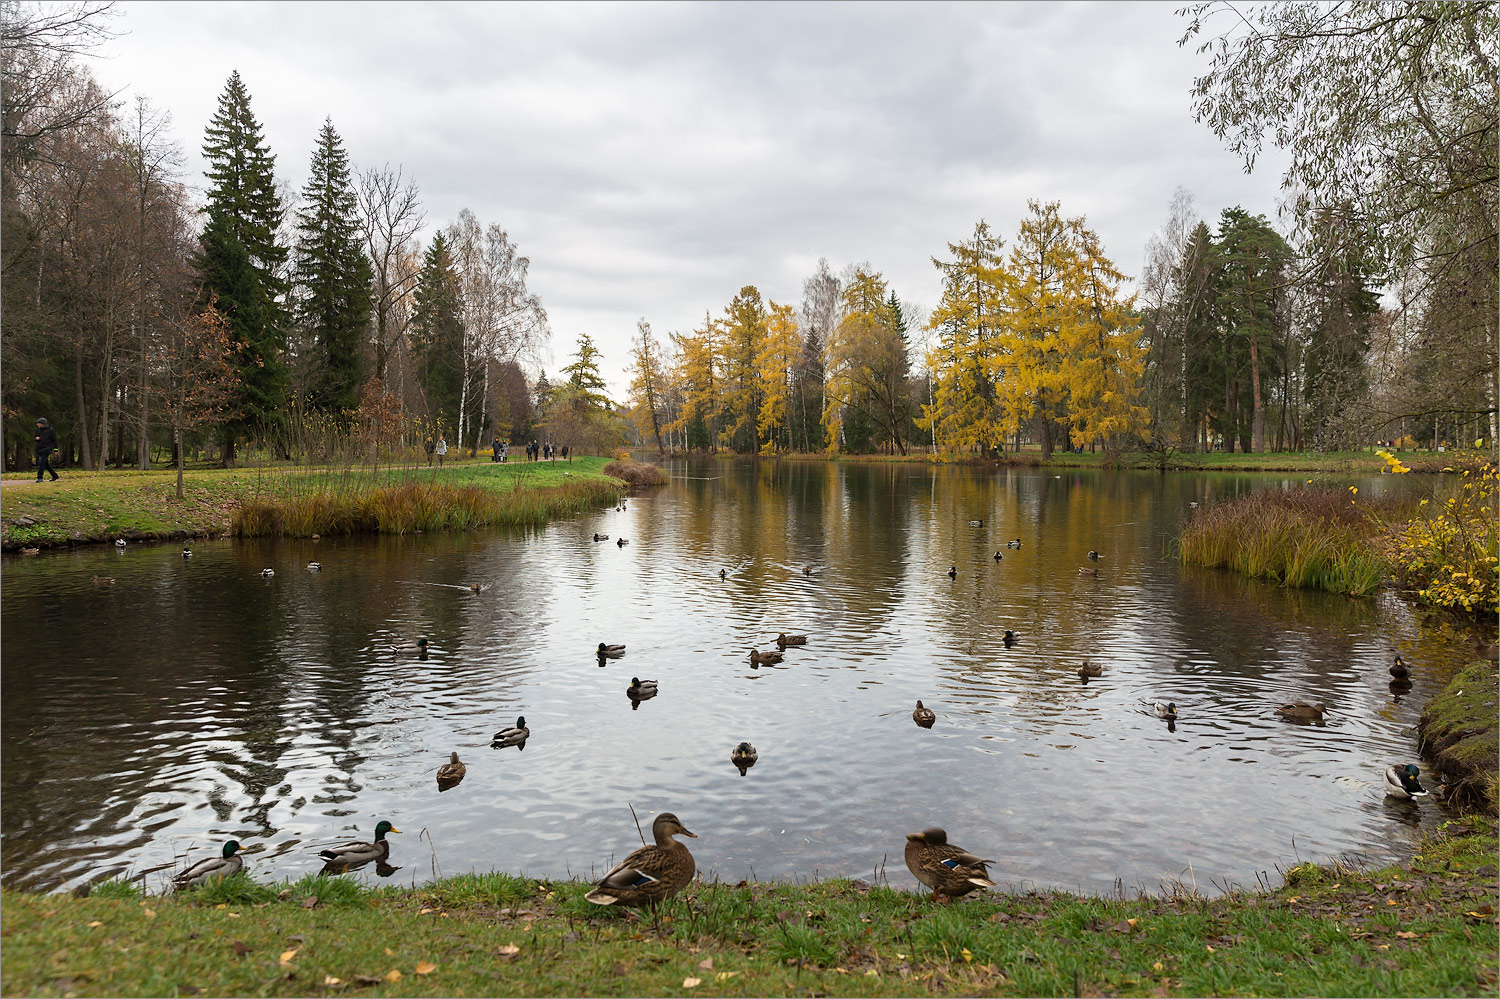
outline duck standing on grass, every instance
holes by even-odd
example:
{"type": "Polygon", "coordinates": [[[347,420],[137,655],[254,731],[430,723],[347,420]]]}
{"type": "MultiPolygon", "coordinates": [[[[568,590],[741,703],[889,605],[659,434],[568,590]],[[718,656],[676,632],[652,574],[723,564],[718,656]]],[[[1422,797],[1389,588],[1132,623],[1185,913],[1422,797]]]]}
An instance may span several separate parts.
{"type": "Polygon", "coordinates": [[[951,900],[980,888],[995,887],[995,882],[988,878],[986,865],[996,861],[982,859],[971,853],[948,843],[945,830],[933,827],[916,834],[908,834],[905,850],[905,864],[917,880],[933,890],[933,901],[938,901],[940,893],[951,900]]]}
{"type": "Polygon", "coordinates": [[[201,886],[210,880],[231,875],[243,869],[243,860],[238,854],[241,848],[240,844],[233,839],[225,843],[220,857],[209,858],[196,863],[173,877],[173,885],[176,890],[201,886]]]}
{"type": "Polygon", "coordinates": [[[678,834],[694,838],[698,838],[683,826],[674,814],[663,812],[652,822],[654,845],[645,845],[633,851],[621,862],[604,875],[585,896],[588,901],[600,905],[651,906],[680,892],[692,879],[696,871],[695,861],[685,845],[672,838],[678,834]]]}
{"type": "Polygon", "coordinates": [[[326,862],[322,873],[345,873],[374,861],[385,862],[389,859],[390,846],[385,838],[388,833],[401,833],[388,820],[381,820],[375,828],[374,842],[352,841],[341,845],[320,850],[317,855],[326,862]]]}

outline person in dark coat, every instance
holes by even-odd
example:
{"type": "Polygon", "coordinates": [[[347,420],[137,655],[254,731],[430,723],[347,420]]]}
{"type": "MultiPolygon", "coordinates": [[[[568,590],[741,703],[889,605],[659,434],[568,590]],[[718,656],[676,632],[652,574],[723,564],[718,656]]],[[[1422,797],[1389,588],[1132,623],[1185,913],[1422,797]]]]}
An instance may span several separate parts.
{"type": "Polygon", "coordinates": [[[52,481],[57,481],[59,477],[55,470],[51,465],[51,456],[57,445],[57,434],[45,418],[39,418],[36,422],[35,451],[37,466],[37,482],[42,482],[44,473],[50,473],[52,481]]]}

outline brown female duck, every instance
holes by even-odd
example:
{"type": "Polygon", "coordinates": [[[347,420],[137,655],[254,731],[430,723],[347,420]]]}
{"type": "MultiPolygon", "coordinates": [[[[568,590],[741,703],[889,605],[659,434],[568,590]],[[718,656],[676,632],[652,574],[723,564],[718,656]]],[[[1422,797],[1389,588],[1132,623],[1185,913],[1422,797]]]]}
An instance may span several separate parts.
{"type": "Polygon", "coordinates": [[[672,813],[660,813],[653,822],[654,845],[645,845],[635,850],[607,873],[584,898],[595,904],[635,906],[653,905],[678,893],[692,880],[696,870],[694,859],[684,844],[672,838],[678,834],[696,838],[672,813]]]}

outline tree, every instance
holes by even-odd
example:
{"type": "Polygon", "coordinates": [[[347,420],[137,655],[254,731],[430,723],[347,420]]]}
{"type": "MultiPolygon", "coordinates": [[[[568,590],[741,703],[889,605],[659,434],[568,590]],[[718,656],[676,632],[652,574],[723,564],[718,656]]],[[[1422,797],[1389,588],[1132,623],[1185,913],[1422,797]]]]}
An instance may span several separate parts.
{"type": "Polygon", "coordinates": [[[821,444],[821,417],[824,407],[824,347],[836,321],[842,285],[831,271],[826,258],[819,258],[817,271],[803,282],[803,298],[799,313],[799,327],[802,333],[802,351],[793,375],[793,393],[795,404],[789,415],[793,448],[808,452],[814,451],[813,437],[816,429],[821,444]]]}
{"type": "Polygon", "coordinates": [[[719,427],[722,408],[722,391],[720,343],[721,333],[720,324],[706,314],[704,326],[687,334],[672,333],[672,338],[677,350],[678,362],[675,380],[683,386],[683,398],[678,417],[668,425],[668,430],[682,432],[687,448],[701,448],[711,452],[720,445],[719,427]]]}
{"type": "Polygon", "coordinates": [[[419,383],[424,396],[427,415],[441,433],[451,420],[456,424],[461,398],[463,372],[461,366],[463,345],[462,304],[458,278],[444,234],[438,231],[424,258],[415,293],[415,307],[412,320],[419,383]]]}
{"type": "Polygon", "coordinates": [[[315,350],[312,406],[337,415],[357,408],[364,381],[364,345],[371,312],[372,267],[362,244],[357,200],[342,140],[328,118],[322,128],[311,161],[310,175],[302,194],[302,207],[296,216],[299,236],[297,246],[295,317],[302,330],[309,335],[315,350]]]}
{"type": "Polygon", "coordinates": [[[1120,289],[1125,277],[1104,254],[1096,233],[1079,223],[1073,228],[1082,272],[1080,314],[1066,326],[1069,342],[1064,343],[1064,382],[1068,389],[1070,435],[1075,445],[1090,446],[1099,441],[1117,450],[1125,441],[1143,433],[1150,423],[1150,411],[1137,403],[1145,351],[1139,340],[1139,327],[1134,316],[1134,296],[1122,299],[1120,289]]]}
{"type": "Polygon", "coordinates": [[[632,362],[630,370],[633,374],[630,390],[637,425],[643,438],[649,431],[656,441],[659,455],[666,454],[661,432],[660,408],[664,377],[660,347],[653,334],[650,325],[643,316],[638,320],[635,338],[632,342],[632,362]]]}
{"type": "Polygon", "coordinates": [[[757,375],[757,360],[766,336],[766,309],[759,291],[754,285],[745,285],[726,309],[721,329],[724,424],[723,433],[729,446],[740,452],[757,450],[756,425],[760,408],[761,382],[757,375]]]}
{"type": "Polygon", "coordinates": [[[1225,210],[1221,217],[1217,252],[1225,273],[1219,287],[1219,311],[1232,355],[1239,355],[1241,346],[1250,377],[1251,404],[1250,443],[1256,453],[1265,451],[1264,403],[1262,381],[1263,366],[1274,361],[1287,330],[1289,318],[1285,303],[1292,252],[1280,235],[1270,228],[1263,216],[1252,216],[1238,207],[1225,210]]]}
{"type": "MultiPolygon", "coordinates": [[[[904,340],[898,331],[898,312],[892,308],[888,285],[880,275],[858,267],[844,287],[839,320],[825,350],[828,375],[824,416],[828,451],[839,451],[851,414],[879,426],[895,451],[905,454],[904,427],[910,415],[906,386],[909,364],[904,340]]],[[[854,450],[868,450],[855,442],[854,450]]]]}
{"type": "Polygon", "coordinates": [[[374,316],[374,376],[384,384],[390,356],[398,347],[406,333],[404,305],[415,291],[417,270],[405,265],[413,254],[410,248],[425,219],[415,182],[404,182],[399,166],[394,171],[388,166],[367,170],[361,175],[358,194],[361,220],[366,249],[372,263],[372,308],[374,316]]]}
{"type": "Polygon", "coordinates": [[[236,71],[230,77],[206,132],[203,153],[209,164],[207,176],[210,181],[199,268],[206,295],[213,296],[237,346],[233,356],[239,369],[240,397],[233,408],[239,415],[224,426],[224,460],[233,463],[237,437],[251,430],[281,426],[287,399],[287,376],[284,359],[286,332],[282,301],[288,288],[279,273],[288,250],[277,242],[277,231],[283,215],[274,175],[274,158],[265,145],[260,125],[251,111],[249,95],[236,71]]]}
{"type": "Polygon", "coordinates": [[[234,340],[228,323],[211,302],[200,312],[181,310],[169,317],[160,340],[160,375],[159,402],[171,428],[176,476],[176,498],[184,499],[183,478],[186,433],[204,426],[221,425],[235,416],[230,408],[238,396],[239,366],[234,363],[234,354],[240,347],[234,340]]]}
{"type": "Polygon", "coordinates": [[[1004,365],[1003,341],[998,337],[1005,290],[1005,270],[1001,252],[1003,242],[981,218],[968,242],[947,244],[952,260],[931,259],[943,277],[943,299],[929,317],[928,328],[938,334],[938,342],[927,358],[936,382],[931,403],[926,405],[919,425],[929,430],[940,447],[951,453],[978,449],[984,451],[1003,442],[1006,426],[997,410],[995,381],[1004,365]]]}
{"type": "Polygon", "coordinates": [[[790,449],[792,445],[788,403],[793,383],[793,371],[803,350],[796,315],[792,306],[771,301],[766,320],[765,335],[756,357],[759,386],[760,407],[756,423],[760,454],[774,454],[780,446],[790,449]]]}
{"type": "Polygon", "coordinates": [[[554,443],[601,450],[625,441],[623,426],[613,411],[599,367],[601,355],[587,334],[581,334],[573,362],[561,370],[568,377],[553,389],[547,416],[547,432],[554,443]]]}

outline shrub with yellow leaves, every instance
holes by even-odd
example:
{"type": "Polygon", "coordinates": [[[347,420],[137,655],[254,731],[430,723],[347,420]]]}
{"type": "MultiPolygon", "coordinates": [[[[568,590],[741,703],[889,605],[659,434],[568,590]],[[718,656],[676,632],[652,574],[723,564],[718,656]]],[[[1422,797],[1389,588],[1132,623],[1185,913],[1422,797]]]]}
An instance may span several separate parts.
{"type": "MultiPolygon", "coordinates": [[[[1475,613],[1495,613],[1500,607],[1500,521],[1500,505],[1496,465],[1488,464],[1479,470],[1464,469],[1460,487],[1440,503],[1437,513],[1428,513],[1434,497],[1422,500],[1419,515],[1389,533],[1386,553],[1396,573],[1427,603],[1475,613]]],[[[1379,452],[1394,473],[1410,471],[1389,453],[1379,452]]]]}

